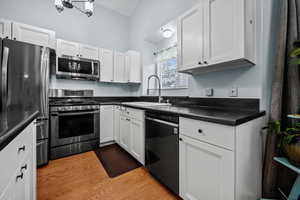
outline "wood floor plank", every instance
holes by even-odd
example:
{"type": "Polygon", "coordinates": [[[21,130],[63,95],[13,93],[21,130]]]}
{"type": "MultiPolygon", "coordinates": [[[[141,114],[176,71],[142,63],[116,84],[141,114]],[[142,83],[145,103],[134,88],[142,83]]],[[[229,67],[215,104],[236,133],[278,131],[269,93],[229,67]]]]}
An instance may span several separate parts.
{"type": "Polygon", "coordinates": [[[181,199],[170,192],[152,177],[148,173],[143,167],[131,171],[115,178],[109,178],[109,177],[94,152],[89,152],[77,155],[52,161],[45,167],[38,169],[38,200],[174,200],[181,199]]]}

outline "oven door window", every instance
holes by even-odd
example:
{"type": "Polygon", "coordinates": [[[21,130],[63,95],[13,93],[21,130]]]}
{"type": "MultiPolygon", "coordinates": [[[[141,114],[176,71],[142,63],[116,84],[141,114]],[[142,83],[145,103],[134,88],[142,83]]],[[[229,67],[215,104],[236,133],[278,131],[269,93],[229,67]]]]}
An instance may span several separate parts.
{"type": "Polygon", "coordinates": [[[87,114],[79,115],[74,114],[74,115],[59,116],[59,138],[66,138],[94,134],[94,114],[87,114]]]}

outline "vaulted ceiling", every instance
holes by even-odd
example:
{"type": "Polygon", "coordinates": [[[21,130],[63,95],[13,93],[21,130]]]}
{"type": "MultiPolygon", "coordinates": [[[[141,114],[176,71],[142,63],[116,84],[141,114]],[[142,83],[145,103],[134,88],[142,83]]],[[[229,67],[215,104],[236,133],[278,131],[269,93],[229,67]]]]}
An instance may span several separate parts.
{"type": "Polygon", "coordinates": [[[95,3],[120,13],[121,14],[127,16],[131,16],[134,12],[140,0],[95,0],[95,3]]]}

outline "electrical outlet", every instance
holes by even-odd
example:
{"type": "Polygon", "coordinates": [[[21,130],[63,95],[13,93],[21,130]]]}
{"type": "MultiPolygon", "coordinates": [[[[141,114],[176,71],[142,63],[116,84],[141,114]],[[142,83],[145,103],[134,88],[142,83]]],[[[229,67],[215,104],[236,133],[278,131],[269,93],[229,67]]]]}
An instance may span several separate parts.
{"type": "Polygon", "coordinates": [[[213,88],[206,88],[205,91],[205,95],[208,96],[213,96],[213,88]]]}
{"type": "Polygon", "coordinates": [[[230,97],[238,97],[238,88],[237,87],[233,87],[230,89],[229,96],[230,97]]]}

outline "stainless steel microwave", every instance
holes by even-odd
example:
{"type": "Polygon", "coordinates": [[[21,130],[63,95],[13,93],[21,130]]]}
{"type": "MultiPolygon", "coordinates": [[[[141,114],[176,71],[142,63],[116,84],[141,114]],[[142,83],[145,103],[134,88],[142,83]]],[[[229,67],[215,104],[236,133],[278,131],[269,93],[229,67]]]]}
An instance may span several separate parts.
{"type": "Polygon", "coordinates": [[[90,60],[84,59],[76,60],[68,58],[58,57],[57,60],[56,71],[56,75],[58,78],[77,79],[98,80],[100,79],[100,62],[95,60],[90,60]]]}

